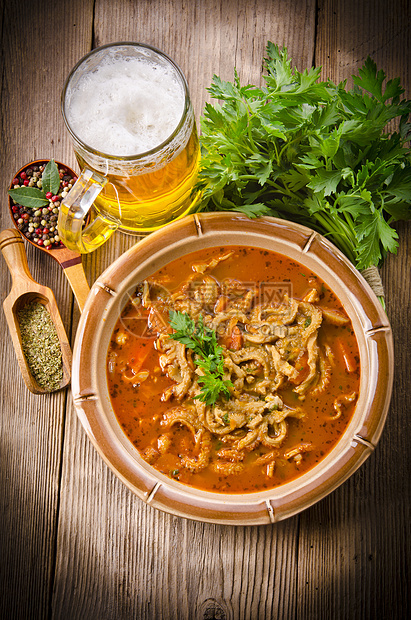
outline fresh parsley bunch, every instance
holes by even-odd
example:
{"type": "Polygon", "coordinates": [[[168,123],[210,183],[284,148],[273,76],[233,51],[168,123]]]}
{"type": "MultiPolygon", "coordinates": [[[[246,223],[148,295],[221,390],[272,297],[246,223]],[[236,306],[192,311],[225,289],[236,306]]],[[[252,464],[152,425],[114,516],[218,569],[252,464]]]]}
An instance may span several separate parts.
{"type": "Polygon", "coordinates": [[[234,82],[225,82],[215,75],[209,93],[223,104],[206,104],[201,124],[202,161],[197,188],[204,192],[200,210],[230,210],[239,211],[251,217],[270,215],[298,222],[316,230],[333,241],[359,269],[380,265],[387,252],[397,252],[398,235],[393,225],[396,221],[410,219],[411,183],[410,151],[405,146],[411,135],[410,113],[411,102],[401,98],[403,91],[397,78],[384,83],[386,76],[369,57],[354,79],[354,89],[346,90],[346,82],[336,85],[329,80],[320,82],[321,68],[312,68],[301,73],[291,66],[287,51],[269,42],[267,48],[265,87],[241,86],[236,71],[234,82]],[[396,119],[397,131],[388,131],[388,124],[396,119]]]}
{"type": "Polygon", "coordinates": [[[211,329],[205,325],[202,315],[200,315],[197,323],[186,313],[170,311],[170,325],[176,331],[170,335],[170,338],[179,341],[194,352],[194,362],[196,366],[202,370],[204,374],[198,376],[198,383],[202,386],[200,393],[196,398],[209,405],[214,404],[220,396],[228,398],[230,394],[229,388],[232,386],[231,382],[223,379],[224,369],[223,364],[222,347],[218,344],[215,330],[211,329]]]}

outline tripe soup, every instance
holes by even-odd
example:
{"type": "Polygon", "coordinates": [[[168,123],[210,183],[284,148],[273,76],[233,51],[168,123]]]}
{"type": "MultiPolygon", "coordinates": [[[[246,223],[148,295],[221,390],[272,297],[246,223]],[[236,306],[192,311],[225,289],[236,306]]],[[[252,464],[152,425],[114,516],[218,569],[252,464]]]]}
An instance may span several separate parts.
{"type": "Polygon", "coordinates": [[[123,431],[147,462],[168,477],[199,489],[223,493],[248,493],[273,488],[298,477],[322,460],[338,441],[352,417],[359,394],[360,370],[358,346],[351,323],[338,299],[319,277],[297,262],[275,252],[242,246],[228,246],[203,249],[172,261],[139,285],[124,308],[112,334],[107,357],[107,377],[112,406],[123,431]]]}

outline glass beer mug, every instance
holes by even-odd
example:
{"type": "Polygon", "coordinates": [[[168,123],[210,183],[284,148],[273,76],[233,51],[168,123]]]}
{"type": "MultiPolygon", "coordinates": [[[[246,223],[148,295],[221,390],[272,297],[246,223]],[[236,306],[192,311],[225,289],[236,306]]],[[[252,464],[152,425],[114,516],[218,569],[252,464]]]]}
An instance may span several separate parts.
{"type": "Polygon", "coordinates": [[[186,80],[178,66],[165,54],[148,45],[127,42],[111,44],[97,48],[82,58],[70,73],[62,92],[62,113],[72,140],[77,160],[82,171],[77,181],[61,203],[58,224],[59,237],[67,247],[81,253],[91,252],[104,243],[115,230],[144,235],[192,211],[197,201],[193,194],[200,156],[199,144],[194,115],[186,80]]]}

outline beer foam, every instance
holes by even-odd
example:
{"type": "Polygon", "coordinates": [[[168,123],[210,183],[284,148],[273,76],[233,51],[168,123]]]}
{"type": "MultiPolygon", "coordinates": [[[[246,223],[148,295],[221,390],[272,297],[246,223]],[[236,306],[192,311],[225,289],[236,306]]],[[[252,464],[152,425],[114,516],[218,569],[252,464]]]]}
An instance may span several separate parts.
{"type": "Polygon", "coordinates": [[[81,76],[74,87],[67,91],[65,111],[69,123],[73,131],[82,142],[99,151],[112,155],[125,156],[136,155],[157,147],[171,135],[180,121],[184,110],[185,96],[183,88],[172,67],[154,64],[148,59],[125,57],[108,59],[96,68],[81,76]]]}

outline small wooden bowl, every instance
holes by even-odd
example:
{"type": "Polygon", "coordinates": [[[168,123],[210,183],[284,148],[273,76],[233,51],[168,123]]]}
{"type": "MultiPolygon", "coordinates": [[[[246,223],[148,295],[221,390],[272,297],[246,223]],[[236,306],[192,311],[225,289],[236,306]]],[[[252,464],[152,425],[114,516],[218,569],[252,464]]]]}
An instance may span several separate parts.
{"type": "Polygon", "coordinates": [[[72,388],[77,413],[91,441],[111,469],[142,500],[157,508],[176,515],[206,522],[245,525],[269,524],[296,514],[322,499],[352,475],[373,451],[381,435],[390,401],[393,378],[393,346],[390,325],[380,303],[365,280],[343,254],[325,238],[305,227],[286,221],[268,217],[252,220],[235,213],[210,213],[191,215],[156,232],[139,242],[114,262],[98,279],[93,286],[78,327],[73,357],[72,388]],[[174,259],[199,249],[226,245],[241,245],[274,251],[295,260],[320,277],[334,292],[342,303],[352,323],[359,347],[361,370],[360,390],[355,412],[342,436],[329,453],[319,463],[296,479],[272,489],[242,495],[207,492],[192,488],[166,477],[145,462],[121,429],[111,405],[106,376],[106,356],[113,328],[129,295],[141,281],[174,259]]]}
{"type": "MultiPolygon", "coordinates": [[[[83,270],[81,254],[71,250],[64,246],[57,248],[48,249],[40,246],[27,237],[19,230],[12,210],[13,204],[12,199],[9,194],[9,211],[14,225],[25,240],[36,248],[52,256],[61,266],[69,282],[81,312],[90,289],[83,270]]],[[[22,172],[34,165],[40,166],[48,163],[48,159],[34,160],[20,168],[13,178],[18,177],[22,172]]],[[[69,167],[66,164],[56,161],[58,168],[66,169],[71,176],[77,178],[77,174],[69,167]]],[[[11,181],[9,189],[13,189],[13,185],[11,181]]]]}

